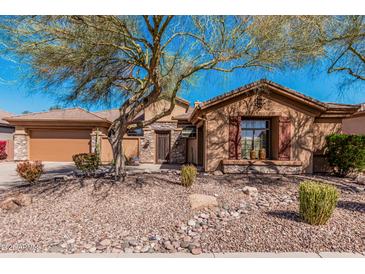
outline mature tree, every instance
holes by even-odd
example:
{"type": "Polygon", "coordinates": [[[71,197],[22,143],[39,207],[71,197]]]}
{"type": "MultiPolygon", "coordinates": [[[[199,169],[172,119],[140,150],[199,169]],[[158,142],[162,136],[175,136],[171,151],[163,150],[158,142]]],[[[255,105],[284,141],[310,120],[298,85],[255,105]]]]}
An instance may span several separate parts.
{"type": "Polygon", "coordinates": [[[66,99],[83,103],[99,103],[118,102],[120,115],[109,128],[109,140],[112,146],[116,167],[116,175],[120,175],[124,169],[124,162],[122,140],[127,130],[144,127],[171,113],[175,105],[175,97],[184,85],[188,85],[189,79],[200,71],[211,70],[230,72],[236,69],[261,68],[271,69],[282,63],[286,54],[286,36],[279,32],[281,22],[278,17],[264,17],[242,16],[33,16],[29,17],[8,17],[2,19],[1,28],[5,43],[10,50],[30,64],[33,75],[37,76],[47,87],[65,83],[71,87],[66,99]],[[135,121],[135,116],[149,106],[162,98],[170,101],[169,107],[149,120],[135,121]]]}
{"type": "MultiPolygon", "coordinates": [[[[289,38],[287,45],[290,52],[288,60],[292,62],[291,64],[302,66],[314,60],[314,64],[318,65],[318,61],[325,65],[328,73],[342,73],[347,78],[360,82],[365,80],[365,16],[279,16],[280,26],[284,29],[279,32],[283,33],[285,29],[289,38]]],[[[264,20],[270,21],[270,18],[264,16],[264,20]]]]}

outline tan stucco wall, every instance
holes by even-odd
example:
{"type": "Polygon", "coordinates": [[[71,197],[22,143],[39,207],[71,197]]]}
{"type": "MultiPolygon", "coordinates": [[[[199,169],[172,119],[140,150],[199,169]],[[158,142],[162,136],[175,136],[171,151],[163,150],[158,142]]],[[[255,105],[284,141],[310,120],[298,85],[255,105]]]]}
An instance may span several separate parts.
{"type": "Polygon", "coordinates": [[[314,134],[313,145],[314,143],[313,150],[314,154],[323,154],[323,149],[325,145],[326,141],[325,140],[326,136],[333,133],[341,133],[342,125],[341,119],[316,119],[314,125],[314,134]]]}
{"type": "MultiPolygon", "coordinates": [[[[139,155],[139,144],[140,142],[138,137],[131,137],[125,136],[123,140],[123,145],[124,153],[128,159],[129,158],[138,157],[139,155]]],[[[113,154],[111,145],[107,137],[108,136],[102,136],[101,141],[101,154],[100,158],[103,163],[108,163],[112,161],[113,159],[113,154]]]]}
{"type": "Polygon", "coordinates": [[[343,122],[343,133],[350,134],[365,134],[365,112],[363,115],[359,116],[355,116],[352,118],[344,119],[343,122]]]}
{"type": "MultiPolygon", "coordinates": [[[[170,104],[167,100],[162,100],[153,104],[147,108],[145,110],[145,119],[148,120],[154,117],[155,115],[161,113],[165,108],[166,110],[169,108],[170,104]]],[[[177,101],[173,110],[171,114],[164,117],[158,120],[159,121],[171,121],[173,116],[181,115],[182,114],[186,113],[188,106],[184,105],[181,103],[177,101]]]]}
{"type": "MultiPolygon", "coordinates": [[[[292,123],[292,137],[291,160],[301,161],[303,166],[303,173],[312,173],[313,167],[314,133],[313,128],[319,128],[322,135],[332,131],[332,127],[338,127],[329,123],[314,126],[316,111],[307,108],[302,105],[280,95],[270,94],[264,95],[264,106],[260,109],[254,106],[255,96],[243,96],[238,100],[230,102],[224,105],[218,106],[214,109],[210,110],[206,113],[207,136],[206,141],[206,159],[205,170],[212,171],[218,168],[221,160],[229,158],[228,150],[229,130],[229,116],[246,116],[269,117],[275,117],[284,116],[289,117],[292,123]]],[[[316,139],[316,148],[323,144],[321,135],[320,140],[316,139]]],[[[277,134],[274,129],[272,142],[278,142],[275,136],[277,134]]],[[[273,151],[273,156],[277,155],[277,151],[275,147],[273,151]]]]}

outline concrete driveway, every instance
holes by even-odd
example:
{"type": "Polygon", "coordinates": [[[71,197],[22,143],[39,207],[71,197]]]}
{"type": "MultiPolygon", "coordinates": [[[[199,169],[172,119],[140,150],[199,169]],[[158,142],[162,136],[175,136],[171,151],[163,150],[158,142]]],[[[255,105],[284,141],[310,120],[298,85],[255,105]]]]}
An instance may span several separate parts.
{"type": "MultiPolygon", "coordinates": [[[[0,190],[7,189],[14,186],[18,186],[26,183],[17,175],[16,170],[16,162],[4,162],[0,164],[0,190]]],[[[70,172],[76,169],[72,162],[43,162],[44,166],[45,172],[40,179],[45,179],[49,177],[52,177],[60,175],[65,175],[70,172]]]]}

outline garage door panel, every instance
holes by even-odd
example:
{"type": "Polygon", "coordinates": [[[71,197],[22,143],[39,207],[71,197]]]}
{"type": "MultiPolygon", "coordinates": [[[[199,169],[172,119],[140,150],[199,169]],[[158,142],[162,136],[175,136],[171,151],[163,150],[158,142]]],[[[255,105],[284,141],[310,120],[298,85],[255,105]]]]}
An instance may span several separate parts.
{"type": "Polygon", "coordinates": [[[90,151],[90,136],[91,130],[32,130],[30,134],[30,160],[55,161],[72,161],[72,155],[79,153],[86,153],[90,151]]]}

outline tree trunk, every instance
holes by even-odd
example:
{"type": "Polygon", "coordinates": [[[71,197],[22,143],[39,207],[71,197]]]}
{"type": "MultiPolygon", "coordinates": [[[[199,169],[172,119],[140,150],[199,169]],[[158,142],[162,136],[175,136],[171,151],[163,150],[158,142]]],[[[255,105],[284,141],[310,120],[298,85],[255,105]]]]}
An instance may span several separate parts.
{"type": "Polygon", "coordinates": [[[124,136],[125,132],[116,132],[116,133],[110,136],[109,137],[109,141],[112,147],[114,163],[115,165],[115,175],[116,179],[120,179],[125,177],[126,173],[125,166],[125,161],[123,143],[123,137],[120,136],[124,136]]]}

